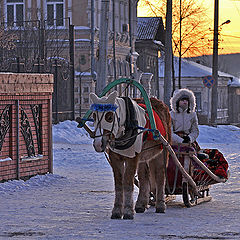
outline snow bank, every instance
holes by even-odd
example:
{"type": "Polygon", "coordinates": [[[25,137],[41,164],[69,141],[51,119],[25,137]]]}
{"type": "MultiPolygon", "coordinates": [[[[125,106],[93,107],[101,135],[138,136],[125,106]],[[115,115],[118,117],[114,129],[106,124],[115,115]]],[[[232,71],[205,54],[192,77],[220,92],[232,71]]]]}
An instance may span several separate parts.
{"type": "Polygon", "coordinates": [[[46,174],[44,175],[37,175],[33,177],[26,181],[22,180],[11,180],[0,184],[0,194],[8,194],[9,192],[13,192],[25,190],[30,190],[33,188],[37,188],[45,186],[49,186],[51,184],[57,183],[62,179],[65,177],[54,174],[46,174]]]}
{"type": "Polygon", "coordinates": [[[92,142],[92,140],[89,135],[83,128],[79,128],[77,127],[78,123],[74,121],[66,120],[68,121],[60,122],[59,124],[53,125],[53,143],[60,143],[79,144],[91,144],[92,142]]]}
{"type": "Polygon", "coordinates": [[[204,125],[200,125],[199,127],[200,133],[198,138],[197,139],[198,142],[201,143],[239,143],[240,141],[240,128],[230,125],[218,125],[217,127],[213,127],[204,125]]]}
{"type": "MultiPolygon", "coordinates": [[[[240,143],[240,128],[230,125],[219,125],[215,127],[204,125],[200,125],[199,128],[200,132],[199,136],[197,140],[200,143],[240,143]]],[[[56,143],[82,144],[92,144],[92,140],[87,132],[82,128],[77,128],[78,123],[74,121],[67,120],[56,125],[53,125],[53,142],[56,143]]]]}

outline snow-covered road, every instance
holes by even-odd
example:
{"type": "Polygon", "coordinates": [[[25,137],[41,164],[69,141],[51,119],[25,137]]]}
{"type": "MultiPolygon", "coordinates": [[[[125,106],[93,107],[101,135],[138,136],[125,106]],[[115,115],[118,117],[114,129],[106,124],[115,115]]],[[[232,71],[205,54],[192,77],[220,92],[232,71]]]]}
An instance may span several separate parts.
{"type": "MultiPolygon", "coordinates": [[[[239,163],[240,159],[240,130],[236,129],[236,141],[227,141],[227,135],[232,135],[230,130],[226,133],[224,141],[214,143],[200,142],[201,147],[218,148],[227,159],[230,165],[231,177],[226,183],[213,185],[211,191],[213,201],[190,208],[186,208],[179,205],[169,206],[165,214],[156,214],[153,208],[149,208],[144,214],[135,214],[135,220],[110,220],[114,197],[113,182],[111,169],[103,154],[96,154],[90,144],[72,144],[68,141],[55,141],[54,146],[54,174],[34,177],[27,181],[11,181],[0,184],[0,239],[87,239],[119,239],[123,240],[160,239],[240,239],[240,229],[239,225],[240,215],[240,207],[239,203],[240,195],[239,163]]],[[[63,131],[60,127],[59,132],[64,137],[63,131]]],[[[135,188],[135,197],[138,192],[135,188]]],[[[210,129],[218,131],[220,129],[210,129]]]]}

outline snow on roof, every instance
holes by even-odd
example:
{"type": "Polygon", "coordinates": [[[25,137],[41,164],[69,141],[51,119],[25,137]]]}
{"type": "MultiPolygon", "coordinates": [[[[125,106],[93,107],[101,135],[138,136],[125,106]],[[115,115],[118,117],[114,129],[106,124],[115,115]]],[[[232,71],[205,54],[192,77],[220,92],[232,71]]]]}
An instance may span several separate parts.
{"type": "Polygon", "coordinates": [[[75,42],[90,42],[90,39],[75,39],[75,42]]]}
{"type": "Polygon", "coordinates": [[[86,26],[75,26],[74,29],[77,30],[90,30],[90,27],[86,26]]]}
{"type": "MultiPolygon", "coordinates": [[[[181,76],[184,77],[199,78],[204,77],[210,75],[212,75],[212,68],[205,66],[189,60],[183,59],[182,58],[181,67],[181,76]]],[[[234,76],[224,72],[218,71],[218,75],[221,77],[227,77],[231,79],[229,85],[235,84],[239,84],[240,80],[234,76]]],[[[163,58],[159,58],[159,77],[164,77],[164,60],[163,58]]],[[[178,57],[174,57],[174,61],[175,77],[178,77],[179,69],[179,59],[178,57]]]]}
{"type": "Polygon", "coordinates": [[[233,87],[240,87],[240,79],[236,77],[233,78],[233,79],[228,82],[228,86],[229,85],[233,87]]]}
{"type": "Polygon", "coordinates": [[[83,72],[75,71],[75,76],[90,76],[93,74],[90,72],[83,72]]]}
{"type": "Polygon", "coordinates": [[[161,41],[154,40],[153,42],[157,45],[164,46],[161,41]]]}

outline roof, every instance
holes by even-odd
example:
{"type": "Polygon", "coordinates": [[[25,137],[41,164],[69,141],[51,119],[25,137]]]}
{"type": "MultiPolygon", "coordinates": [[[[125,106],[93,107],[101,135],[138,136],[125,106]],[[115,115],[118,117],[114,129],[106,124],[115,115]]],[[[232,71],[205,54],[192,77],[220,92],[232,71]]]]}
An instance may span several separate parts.
{"type": "MultiPolygon", "coordinates": [[[[184,59],[182,59],[181,66],[181,77],[196,78],[202,78],[206,76],[212,75],[212,68],[208,67],[192,61],[184,59]]],[[[226,77],[230,79],[229,84],[229,85],[234,86],[240,86],[240,79],[234,76],[224,72],[218,71],[218,76],[221,77],[226,77]]],[[[159,77],[164,77],[164,60],[161,58],[159,58],[159,77]]],[[[174,63],[175,77],[178,77],[179,69],[179,59],[178,57],[174,57],[174,63]]]]}
{"type": "Polygon", "coordinates": [[[159,29],[163,28],[162,18],[160,17],[138,17],[137,28],[137,39],[140,40],[161,40],[156,38],[159,31],[159,29]]]}

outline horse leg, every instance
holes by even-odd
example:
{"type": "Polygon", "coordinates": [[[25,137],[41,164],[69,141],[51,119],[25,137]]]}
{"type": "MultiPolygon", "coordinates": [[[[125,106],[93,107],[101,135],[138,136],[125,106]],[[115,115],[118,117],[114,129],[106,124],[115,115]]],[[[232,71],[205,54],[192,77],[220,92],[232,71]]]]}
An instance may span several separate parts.
{"type": "Polygon", "coordinates": [[[148,166],[146,162],[140,162],[138,166],[138,172],[139,188],[139,192],[135,207],[135,211],[138,213],[143,213],[147,207],[149,199],[150,188],[149,177],[149,170],[148,166]]]}
{"type": "Polygon", "coordinates": [[[120,157],[120,156],[110,151],[109,156],[111,160],[111,166],[113,171],[115,188],[115,197],[114,206],[112,212],[111,219],[121,219],[123,215],[123,182],[124,166],[124,162],[120,157]]]}
{"type": "Polygon", "coordinates": [[[133,204],[134,204],[133,200],[134,182],[134,177],[136,172],[137,164],[137,157],[129,159],[128,157],[127,160],[125,162],[125,170],[123,182],[124,194],[124,204],[123,219],[133,219],[134,217],[134,213],[133,204]]]}
{"type": "Polygon", "coordinates": [[[153,159],[150,163],[150,167],[151,171],[154,171],[155,180],[156,188],[156,197],[155,195],[156,201],[156,205],[155,203],[156,209],[156,213],[165,213],[166,208],[165,199],[165,166],[164,162],[163,153],[161,153],[161,155],[156,158],[153,159]]]}
{"type": "Polygon", "coordinates": [[[155,174],[153,170],[152,171],[151,166],[149,163],[149,173],[150,189],[149,204],[151,206],[155,206],[156,200],[156,189],[155,174]]]}

